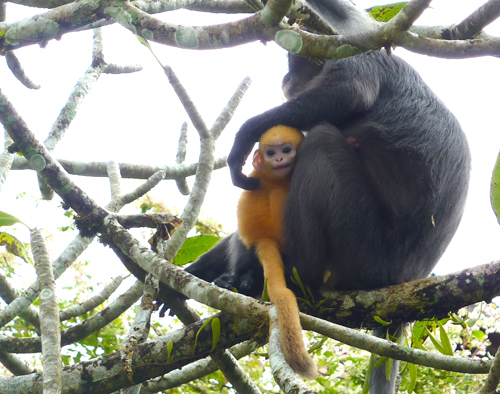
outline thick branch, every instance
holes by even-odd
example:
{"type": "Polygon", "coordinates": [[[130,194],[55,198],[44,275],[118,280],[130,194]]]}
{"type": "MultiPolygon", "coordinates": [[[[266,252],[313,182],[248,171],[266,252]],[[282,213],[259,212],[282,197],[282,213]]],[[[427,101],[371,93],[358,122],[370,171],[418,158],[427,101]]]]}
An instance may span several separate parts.
{"type": "Polygon", "coordinates": [[[61,372],[62,368],[61,355],[61,335],[59,321],[59,312],[58,301],[53,273],[48,252],[45,244],[45,240],[40,230],[36,229],[31,230],[31,243],[35,264],[37,279],[40,284],[40,292],[39,297],[40,301],[41,329],[41,336],[40,338],[43,362],[43,392],[47,394],[57,394],[61,393],[61,372]]]}
{"type": "MultiPolygon", "coordinates": [[[[197,312],[186,304],[186,298],[162,282],[160,283],[158,298],[159,303],[165,305],[164,309],[169,308],[174,316],[175,314],[183,324],[187,325],[200,319],[197,312]]],[[[110,246],[123,264],[137,279],[144,282],[147,272],[126,255],[115,245],[111,244],[110,246]]],[[[160,316],[163,317],[163,308],[160,312],[160,316]]]]}
{"type": "MultiPolygon", "coordinates": [[[[134,382],[139,383],[179,369],[195,361],[208,356],[212,349],[213,343],[213,335],[210,326],[200,331],[203,321],[199,321],[181,330],[174,331],[164,336],[138,345],[132,366],[134,374],[134,382]],[[169,354],[169,342],[173,344],[171,354],[169,354]],[[194,348],[195,338],[199,332],[196,348],[194,348]]],[[[131,384],[123,368],[119,352],[76,364],[63,368],[62,380],[65,394],[107,394],[128,386],[131,384]],[[89,376],[99,376],[99,379],[88,379],[89,376]]],[[[233,316],[227,315],[219,315],[221,331],[218,342],[217,349],[224,349],[249,338],[255,332],[248,320],[239,319],[236,323],[233,316]]],[[[41,373],[37,373],[29,375],[0,380],[0,393],[21,394],[28,392],[32,394],[42,394],[41,373]]]]}
{"type": "Polygon", "coordinates": [[[490,302],[494,297],[500,295],[500,261],[471,268],[444,276],[435,276],[390,287],[371,291],[337,292],[327,294],[328,301],[322,303],[318,309],[310,308],[304,310],[325,320],[339,323],[351,327],[377,328],[381,326],[373,319],[377,316],[386,321],[412,321],[435,317],[442,318],[448,316],[448,312],[482,301],[490,302]]]}
{"type": "Polygon", "coordinates": [[[15,375],[26,375],[34,373],[35,369],[28,364],[28,363],[17,356],[13,354],[4,351],[0,349],[0,363],[12,373],[15,375]]]}

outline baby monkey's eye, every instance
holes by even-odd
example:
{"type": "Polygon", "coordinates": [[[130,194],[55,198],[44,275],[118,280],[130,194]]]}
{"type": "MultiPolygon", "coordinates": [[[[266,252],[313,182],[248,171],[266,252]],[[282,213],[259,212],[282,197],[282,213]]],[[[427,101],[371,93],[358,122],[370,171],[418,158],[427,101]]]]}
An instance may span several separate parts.
{"type": "Polygon", "coordinates": [[[283,153],[287,154],[291,152],[292,150],[292,148],[290,147],[284,147],[283,149],[283,153]]]}
{"type": "Polygon", "coordinates": [[[266,151],[266,155],[270,157],[274,156],[276,152],[272,149],[270,149],[266,151]]]}

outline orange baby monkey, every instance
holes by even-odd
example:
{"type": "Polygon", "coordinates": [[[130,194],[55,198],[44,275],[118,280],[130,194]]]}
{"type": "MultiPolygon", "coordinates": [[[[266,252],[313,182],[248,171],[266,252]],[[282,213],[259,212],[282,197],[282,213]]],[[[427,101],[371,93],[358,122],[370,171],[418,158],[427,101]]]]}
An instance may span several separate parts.
{"type": "Polygon", "coordinates": [[[289,184],[297,149],[304,137],[299,130],[289,127],[280,125],[267,130],[259,140],[259,148],[254,154],[253,161],[254,171],[249,175],[260,180],[259,187],[255,190],[243,192],[239,201],[237,211],[239,237],[248,249],[255,246],[257,255],[263,267],[270,301],[276,306],[281,343],[286,360],[295,372],[305,378],[312,379],[316,377],[316,367],[309,355],[304,344],[299,317],[299,311],[296,298],[292,291],[286,287],[284,267],[281,255],[283,248],[282,224],[285,202],[289,188],[289,184]]]}

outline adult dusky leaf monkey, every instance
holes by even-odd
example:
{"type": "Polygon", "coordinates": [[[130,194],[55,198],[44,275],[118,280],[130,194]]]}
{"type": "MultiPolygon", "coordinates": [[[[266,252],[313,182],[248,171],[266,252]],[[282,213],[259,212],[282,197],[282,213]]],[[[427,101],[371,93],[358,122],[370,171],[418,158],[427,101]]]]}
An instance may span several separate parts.
{"type": "MultiPolygon", "coordinates": [[[[289,72],[284,78],[283,89],[289,101],[247,120],[237,133],[228,160],[233,183],[245,189],[255,189],[260,181],[241,173],[245,158],[265,131],[276,125],[293,127],[308,132],[298,151],[285,208],[283,261],[287,280],[295,267],[302,282],[315,290],[326,288],[341,290],[373,289],[398,284],[428,276],[450,242],[462,217],[469,181],[470,155],[466,138],[457,120],[408,63],[382,50],[363,53],[349,58],[319,62],[289,54],[289,72]],[[331,274],[324,284],[325,272],[331,274]]],[[[253,248],[247,249],[235,232],[186,269],[195,275],[225,287],[235,286],[242,294],[255,295],[262,290],[262,270],[253,248]]],[[[377,23],[347,0],[309,0],[308,4],[320,14],[336,33],[359,40],[368,40],[377,23]]],[[[386,378],[385,365],[373,369],[370,379],[370,393],[375,394],[394,394],[397,369],[395,361],[390,379],[386,378]]],[[[384,328],[375,334],[386,334],[384,328]]]]}

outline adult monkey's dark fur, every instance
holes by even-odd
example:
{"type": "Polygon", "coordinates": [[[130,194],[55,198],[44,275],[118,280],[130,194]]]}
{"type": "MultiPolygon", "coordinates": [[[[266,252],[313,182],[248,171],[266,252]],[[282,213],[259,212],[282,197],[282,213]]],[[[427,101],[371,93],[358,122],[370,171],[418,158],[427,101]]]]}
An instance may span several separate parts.
{"type": "MultiPolygon", "coordinates": [[[[325,61],[323,65],[295,56],[290,56],[290,70],[284,81],[284,91],[290,101],[246,121],[237,134],[228,160],[234,185],[248,189],[256,188],[258,180],[242,175],[241,171],[245,158],[263,133],[273,126],[281,124],[309,131],[299,150],[290,188],[285,217],[286,269],[290,272],[295,266],[302,281],[313,289],[323,287],[326,270],[331,274],[327,285],[336,289],[373,289],[427,277],[448,245],[461,219],[469,180],[470,157],[466,139],[456,119],[407,63],[396,56],[377,50],[345,59],[325,61]]],[[[193,274],[227,287],[236,286],[242,293],[253,295],[262,289],[262,273],[252,251],[243,248],[236,232],[188,268],[193,274]]],[[[308,2],[340,33],[365,41],[376,24],[350,5],[347,0],[316,0],[308,2]]],[[[371,378],[371,394],[392,394],[394,390],[397,367],[395,363],[391,380],[386,380],[384,366],[374,369],[371,378]]]]}

